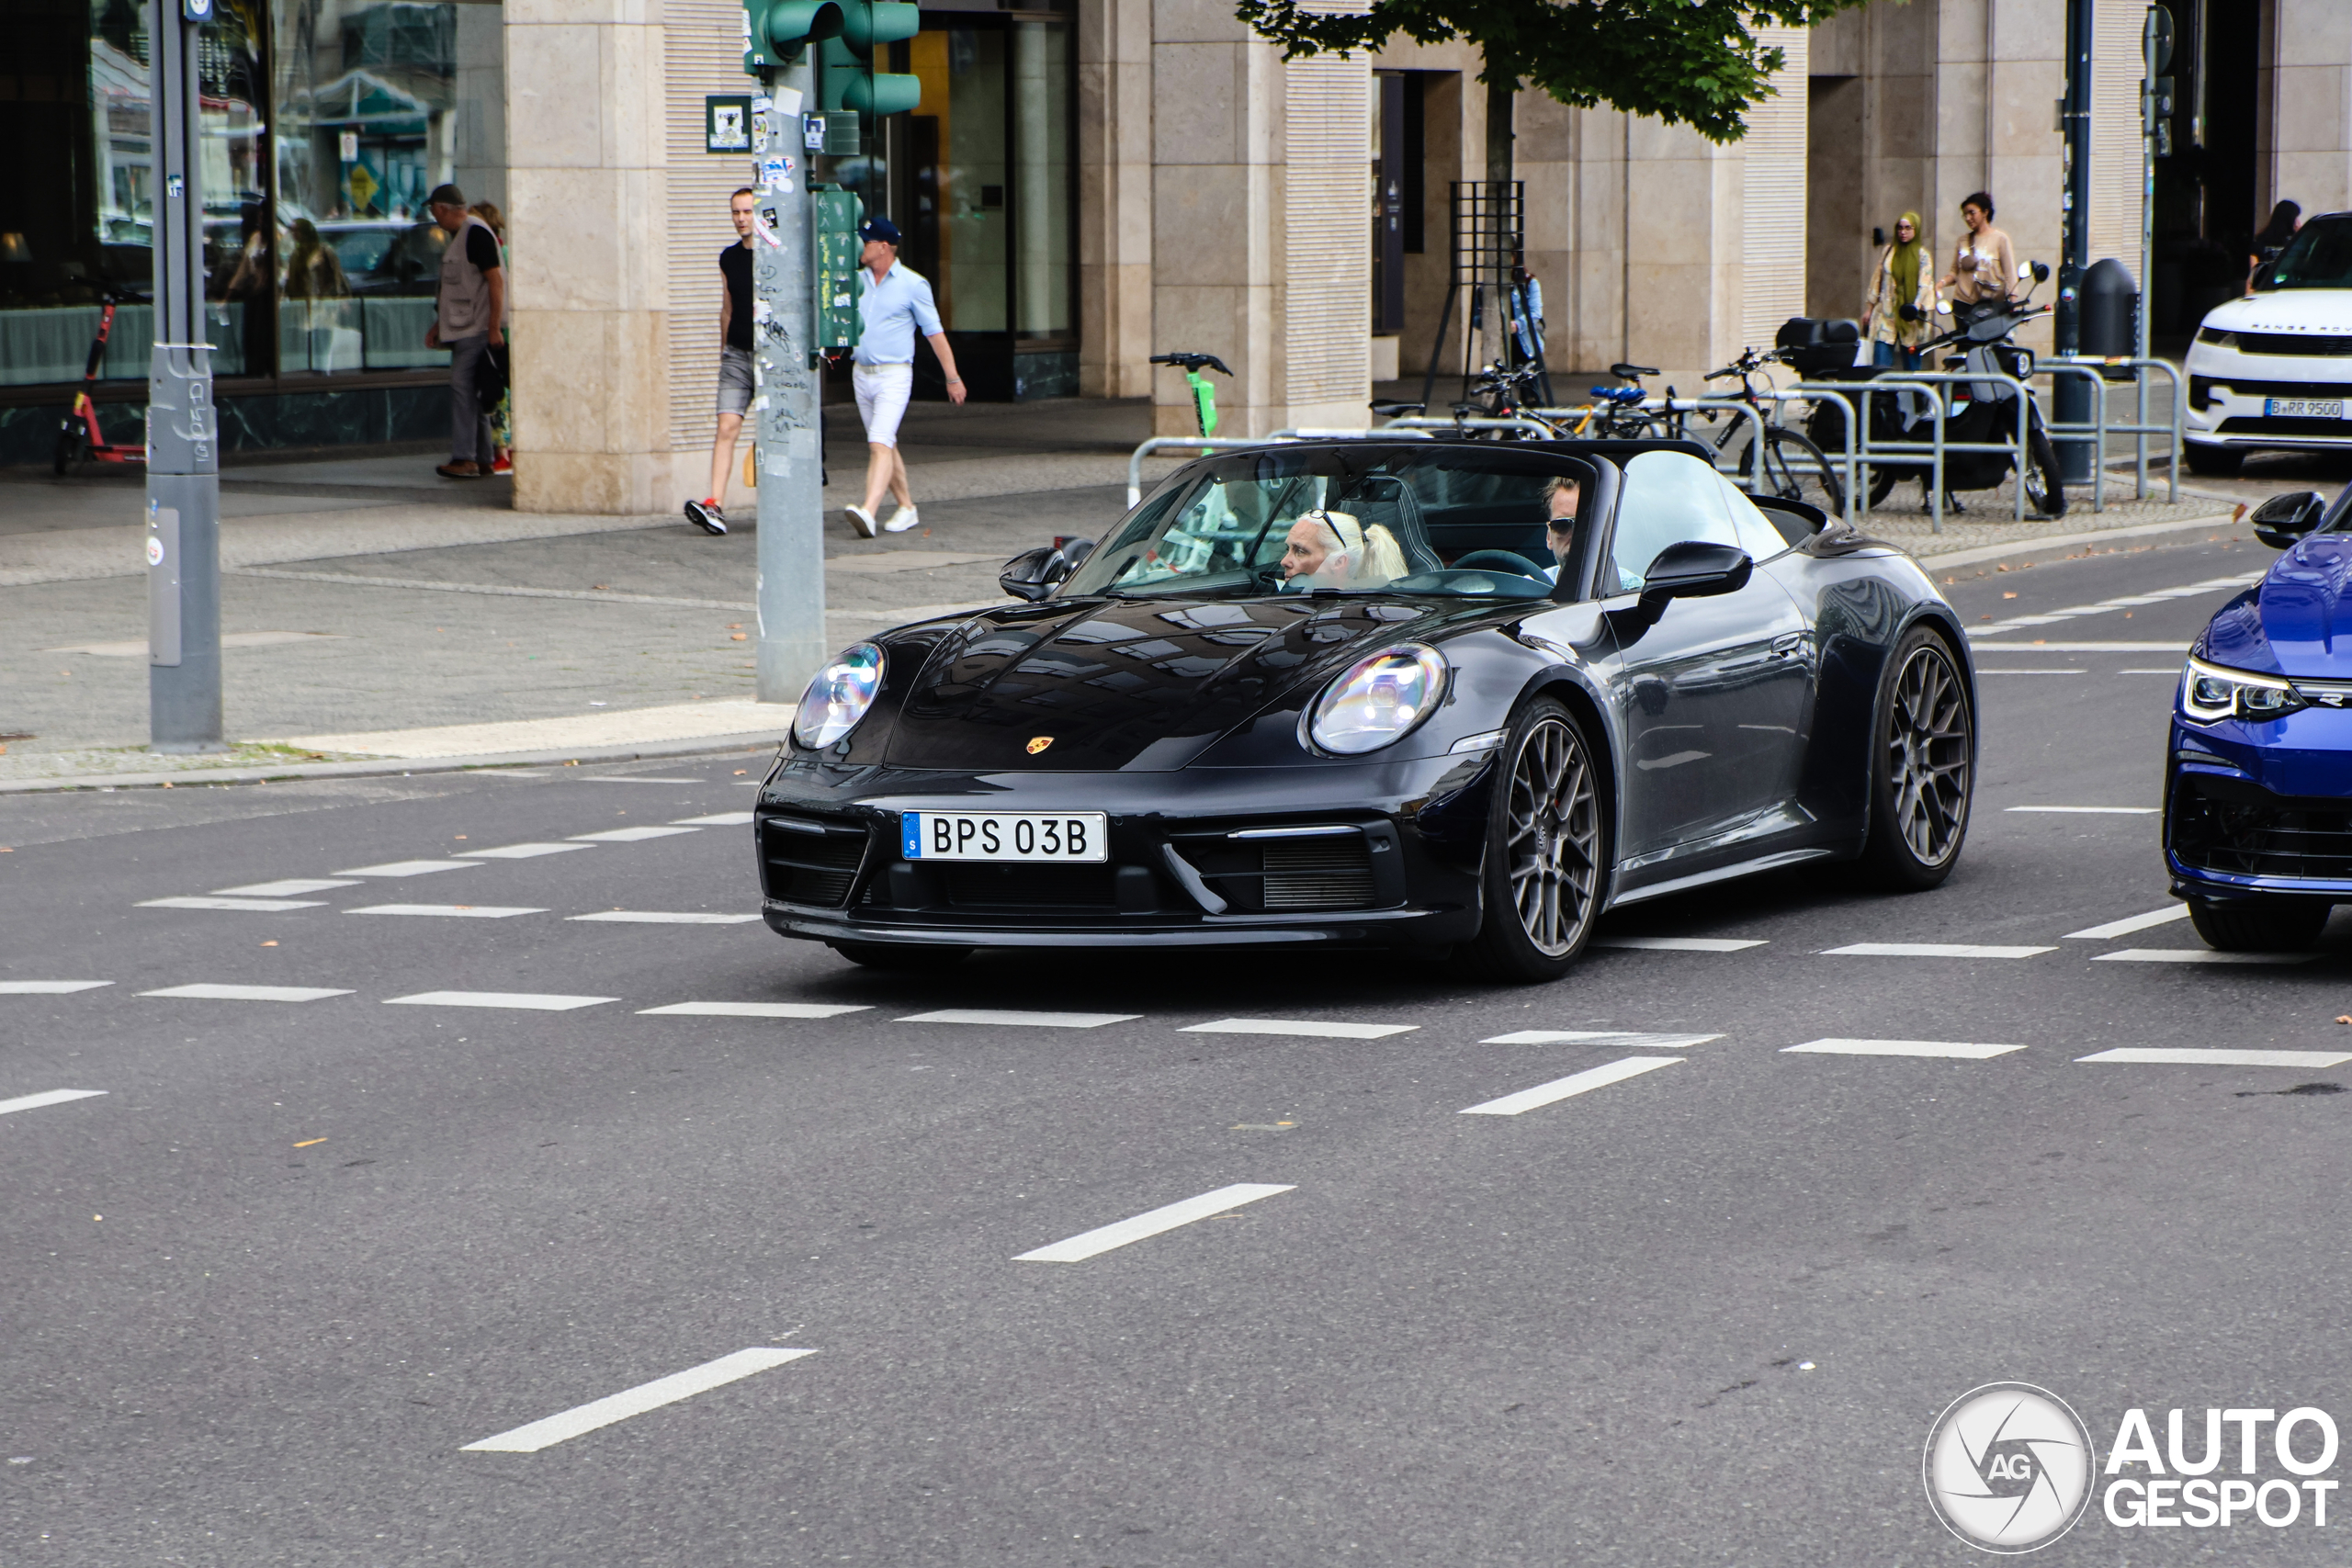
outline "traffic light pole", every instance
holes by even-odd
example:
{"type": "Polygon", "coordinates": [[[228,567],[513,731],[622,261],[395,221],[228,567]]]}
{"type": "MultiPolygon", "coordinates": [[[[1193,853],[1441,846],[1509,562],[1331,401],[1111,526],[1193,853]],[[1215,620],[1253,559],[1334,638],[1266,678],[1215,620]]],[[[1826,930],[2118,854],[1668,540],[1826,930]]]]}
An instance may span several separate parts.
{"type": "Polygon", "coordinates": [[[148,0],[154,152],[153,330],[146,427],[148,492],[146,551],[150,581],[151,750],[160,752],[200,752],[224,750],[220,609],[218,429],[204,318],[199,137],[198,20],[210,7],[183,0],[148,0]]]}
{"type": "Polygon", "coordinates": [[[761,702],[795,703],[830,654],[825,629],[819,374],[814,346],[811,220],[802,114],[815,107],[814,73],[807,50],[796,61],[766,73],[767,95],[753,103],[760,170],[754,231],[754,340],[757,369],[752,410],[757,455],[757,697],[761,702]]]}
{"type": "MultiPolygon", "coordinates": [[[[2080,289],[2088,265],[2092,69],[2096,18],[2094,0],[2065,0],[2066,96],[2062,103],[2064,184],[2062,201],[2062,248],[2058,294],[2053,313],[2054,350],[2062,356],[2079,353],[2081,323],[2080,289]]],[[[2053,378],[2052,410],[2056,423],[2082,426],[2091,424],[2093,389],[2087,377],[2069,375],[2053,378]]],[[[2064,481],[2089,482],[2094,464],[2105,459],[2090,441],[2066,440],[2056,445],[2064,481]]]]}

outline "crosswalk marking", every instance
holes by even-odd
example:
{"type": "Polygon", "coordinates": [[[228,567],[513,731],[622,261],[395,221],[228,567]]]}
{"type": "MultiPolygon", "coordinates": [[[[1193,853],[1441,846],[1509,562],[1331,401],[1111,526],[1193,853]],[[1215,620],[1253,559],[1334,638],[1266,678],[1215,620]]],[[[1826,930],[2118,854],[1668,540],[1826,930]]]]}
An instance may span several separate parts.
{"type": "Polygon", "coordinates": [[[617,998],[548,994],[481,992],[447,990],[427,992],[386,999],[385,1005],[442,1006],[555,1011],[567,1011],[616,1001],[617,998]]]}
{"type": "Polygon", "coordinates": [[[2007,812],[2027,814],[2108,815],[2154,815],[2158,813],[2159,807],[2110,807],[2107,806],[2017,806],[2006,808],[2007,812]]]}
{"type": "Polygon", "coordinates": [[[418,859],[395,862],[342,871],[334,874],[339,877],[385,877],[397,878],[425,874],[458,869],[479,869],[470,860],[429,860],[418,859]]]}
{"type": "Polygon", "coordinates": [[[1295,1189],[1292,1185],[1234,1184],[1080,1234],[1015,1257],[1014,1261],[1074,1263],[1256,1201],[1295,1189]]]}
{"type": "Polygon", "coordinates": [[[668,826],[638,826],[607,829],[596,832],[570,836],[572,841],[585,843],[634,842],[671,836],[690,834],[698,830],[694,828],[668,826]]]}
{"type": "Polygon", "coordinates": [[[947,1009],[897,1019],[900,1022],[1025,1026],[1089,1029],[1137,1019],[1140,1015],[1081,1012],[947,1009]]]}
{"type": "Polygon", "coordinates": [[[346,909],[345,914],[490,919],[500,919],[549,912],[543,908],[453,905],[388,904],[346,909]]]}
{"type": "Polygon", "coordinates": [[[566,918],[574,921],[665,924],[735,924],[757,921],[763,917],[757,913],[732,913],[623,910],[604,911],[566,918]]]}
{"type": "Polygon", "coordinates": [[[526,842],[499,847],[457,852],[468,858],[518,860],[583,850],[592,846],[582,843],[526,842]]]}
{"type": "Polygon", "coordinates": [[[1926,1057],[1984,1060],[2027,1048],[2021,1044],[1980,1043],[1909,1040],[1862,1039],[1831,1037],[1782,1048],[1782,1054],[1819,1054],[1877,1056],[1926,1057]]]}
{"type": "Polygon", "coordinates": [[[2075,1059],[2077,1063],[2326,1068],[2352,1060],[2352,1053],[2252,1049],[2140,1047],[2112,1049],[2075,1059]]]}
{"type": "Polygon", "coordinates": [[[0,995],[67,994],[110,986],[114,982],[99,980],[50,981],[35,980],[0,981],[0,995]]]}
{"type": "Polygon", "coordinates": [[[1480,1043],[1514,1044],[1539,1044],[1581,1043],[1603,1043],[1631,1048],[1679,1048],[1709,1043],[1724,1037],[1719,1033],[1667,1033],[1608,1031],[1524,1030],[1483,1039],[1480,1043]]]}
{"type": "Polygon", "coordinates": [[[217,896],[270,898],[294,897],[306,894],[326,891],[360,885],[354,880],[328,878],[293,878],[213,890],[217,896]]]}
{"type": "Polygon", "coordinates": [[[1420,1026],[1410,1024],[1378,1024],[1333,1021],[1231,1018],[1188,1026],[1180,1032],[1375,1040],[1415,1030],[1420,1026]]]}
{"type": "Polygon", "coordinates": [[[816,1353],[806,1348],[756,1348],[739,1351],[463,1447],[459,1451],[531,1453],[639,1415],[816,1353]]]}
{"type": "Polygon", "coordinates": [[[1589,945],[1593,947],[1643,951],[1684,952],[1719,953],[1736,952],[1768,944],[1765,939],[1736,939],[1662,936],[1625,936],[1594,939],[1589,945]]]}
{"type": "Polygon", "coordinates": [[[720,813],[673,820],[673,825],[686,827],[718,827],[750,825],[754,819],[754,814],[748,811],[720,813]]]}
{"type": "Polygon", "coordinates": [[[1654,1057],[1630,1057],[1464,1109],[1458,1114],[1516,1115],[1687,1060],[1681,1056],[1654,1057]]]}
{"type": "Polygon", "coordinates": [[[282,912],[324,907],[320,901],[209,897],[175,897],[141,901],[138,907],[146,908],[241,912],[282,912]]]}
{"type": "Polygon", "coordinates": [[[2226,952],[2205,949],[2128,949],[2094,955],[2093,962],[2158,963],[2271,965],[2298,964],[2312,962],[2322,956],[2316,953],[2296,953],[2226,952]]]}
{"type": "Polygon", "coordinates": [[[2000,959],[2023,959],[2058,950],[2051,946],[2018,946],[1971,944],[1862,942],[1824,951],[1826,955],[1881,956],[1887,957],[1939,957],[2000,959]]]}
{"type": "Polygon", "coordinates": [[[664,1015],[798,1019],[825,1019],[872,1009],[866,1005],[774,1002],[689,1001],[640,1010],[640,1015],[664,1015]]]}
{"type": "Polygon", "coordinates": [[[2125,918],[2066,934],[2064,940],[2108,940],[2128,935],[2188,918],[2190,909],[2186,903],[2178,903],[2140,915],[2125,918]]]}
{"type": "Polygon", "coordinates": [[[300,1002],[355,994],[350,989],[206,983],[198,983],[136,993],[142,997],[207,999],[300,1002]]]}
{"type": "Polygon", "coordinates": [[[6,1100],[0,1100],[0,1115],[27,1111],[84,1099],[103,1096],[109,1091],[80,1089],[57,1089],[6,1100]]]}

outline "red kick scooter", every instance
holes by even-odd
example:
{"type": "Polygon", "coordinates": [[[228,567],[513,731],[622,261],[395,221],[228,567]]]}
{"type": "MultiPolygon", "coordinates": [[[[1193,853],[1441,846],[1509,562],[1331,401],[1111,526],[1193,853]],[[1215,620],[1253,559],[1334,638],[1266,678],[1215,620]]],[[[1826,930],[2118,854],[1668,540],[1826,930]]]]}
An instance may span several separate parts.
{"type": "Polygon", "coordinates": [[[102,433],[93,392],[99,379],[99,372],[119,305],[145,302],[148,297],[110,285],[106,286],[106,300],[96,337],[87,360],[84,382],[69,412],[61,423],[53,460],[54,471],[61,476],[72,474],[83,461],[122,463],[144,462],[145,446],[109,444],[102,433]]]}

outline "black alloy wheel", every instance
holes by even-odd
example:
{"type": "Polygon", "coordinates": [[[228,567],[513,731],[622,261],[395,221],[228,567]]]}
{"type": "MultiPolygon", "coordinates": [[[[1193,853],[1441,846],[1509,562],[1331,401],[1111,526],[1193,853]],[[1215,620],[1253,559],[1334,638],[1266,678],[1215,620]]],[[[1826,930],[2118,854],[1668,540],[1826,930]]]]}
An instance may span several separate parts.
{"type": "Polygon", "coordinates": [[[2028,501],[2041,516],[2054,518],[2063,516],[2068,507],[2063,476],[2053,441],[2037,421],[2029,436],[2029,464],[2021,479],[2028,501]]]}
{"type": "Polygon", "coordinates": [[[2308,948],[2328,922],[2333,905],[2323,899],[2282,897],[2221,902],[2189,899],[2190,919],[2199,937],[2211,948],[2222,952],[2293,952],[2308,948]]]}
{"type": "Polygon", "coordinates": [[[1906,634],[1890,660],[1874,732],[1870,828],[1861,862],[1871,882],[1893,891],[1923,891],[1942,883],[1956,863],[1965,836],[1972,801],[1974,750],[1970,699],[1950,646],[1923,626],[1906,634]]]}
{"type": "Polygon", "coordinates": [[[1501,770],[1489,816],[1484,888],[1485,922],[1467,956],[1473,968],[1489,978],[1513,981],[1546,981],[1559,977],[1574,964],[1591,931],[1606,883],[1601,791],[1585,732],[1562,703],[1544,697],[1524,710],[1497,758],[1501,770]]]}

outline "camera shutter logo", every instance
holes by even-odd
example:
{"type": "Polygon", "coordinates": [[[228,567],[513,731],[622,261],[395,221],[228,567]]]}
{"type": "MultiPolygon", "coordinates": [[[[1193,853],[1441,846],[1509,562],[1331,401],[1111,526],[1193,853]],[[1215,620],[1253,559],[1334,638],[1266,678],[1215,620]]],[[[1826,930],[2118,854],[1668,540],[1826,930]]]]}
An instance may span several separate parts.
{"type": "Polygon", "coordinates": [[[1994,1382],[1968,1392],[1946,1409],[1931,1428],[1922,1463],[1928,1498],[1938,1517],[1962,1540],[1982,1550],[2005,1555],[2032,1551],[2059,1539],[2079,1520],[2090,1499],[2097,1459],[2088,1430],[2069,1405],[2044,1389],[2019,1382],[1994,1382]]]}

